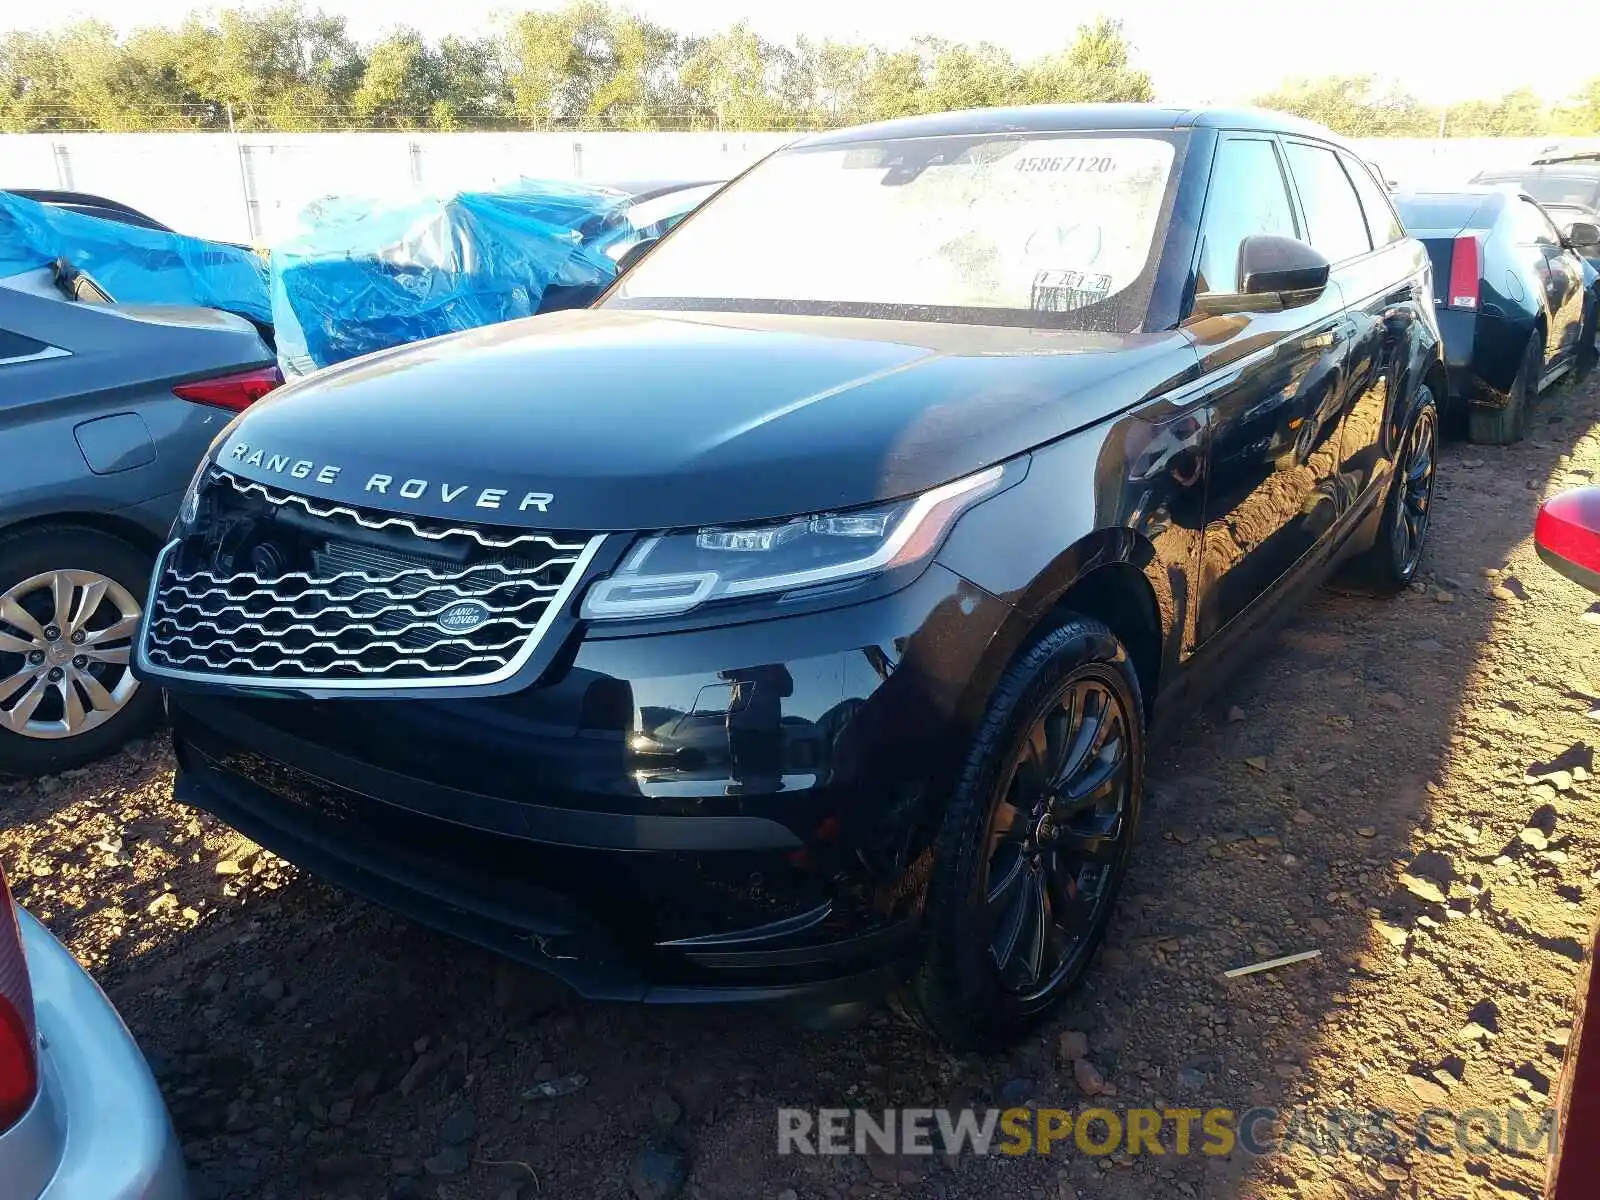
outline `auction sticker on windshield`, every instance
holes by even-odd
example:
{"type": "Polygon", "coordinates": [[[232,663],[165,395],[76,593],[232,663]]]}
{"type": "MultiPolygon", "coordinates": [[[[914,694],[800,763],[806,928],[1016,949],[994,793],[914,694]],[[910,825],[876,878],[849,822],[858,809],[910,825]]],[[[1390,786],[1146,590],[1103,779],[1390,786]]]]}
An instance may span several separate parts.
{"type": "Polygon", "coordinates": [[[913,139],[796,149],[773,156],[729,188],[626,278],[617,298],[625,302],[679,297],[1066,312],[1118,294],[1141,277],[1151,253],[1175,153],[1172,141],[1152,136],[1010,136],[1006,137],[913,139]]]}

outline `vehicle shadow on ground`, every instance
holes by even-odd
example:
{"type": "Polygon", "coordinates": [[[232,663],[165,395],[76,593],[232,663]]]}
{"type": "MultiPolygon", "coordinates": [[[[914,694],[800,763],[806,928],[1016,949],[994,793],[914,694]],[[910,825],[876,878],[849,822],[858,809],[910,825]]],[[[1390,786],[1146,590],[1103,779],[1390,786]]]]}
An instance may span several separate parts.
{"type": "MultiPolygon", "coordinates": [[[[1259,659],[1151,765],[1152,803],[1113,942],[1113,966],[1097,980],[1088,1039],[1128,1105],[1274,1109],[1288,1120],[1258,1126],[1266,1142],[1308,1117],[1286,1152],[1263,1159],[1240,1153],[1162,1165],[1141,1160],[1120,1181],[1100,1163],[1074,1163],[1072,1182],[1096,1196],[1151,1194],[1164,1171],[1202,1196],[1377,1195],[1477,1195],[1484,1184],[1510,1195],[1538,1196],[1543,1156],[1501,1153],[1483,1140],[1436,1156],[1417,1149],[1414,1122],[1421,1110],[1487,1107],[1504,1115],[1516,1094],[1502,1068],[1540,1056],[1542,1029],[1518,1030],[1523,1046],[1485,1053],[1494,1039],[1511,1040],[1513,992],[1524,1009],[1566,1002],[1583,949],[1576,937],[1539,931],[1508,897],[1519,875],[1552,874],[1534,852],[1557,838],[1522,840],[1514,831],[1541,818],[1523,776],[1590,760],[1583,734],[1588,685],[1538,677],[1559,667],[1548,659],[1489,668],[1491,642],[1520,648],[1529,590],[1548,586],[1526,546],[1545,483],[1564,478],[1567,451],[1600,417],[1600,397],[1593,386],[1560,388],[1546,400],[1525,444],[1506,450],[1457,444],[1445,450],[1423,589],[1383,601],[1330,588],[1305,606],[1259,659]],[[1386,1132],[1352,1139],[1322,1132],[1335,1109],[1360,1118],[1389,1109],[1386,1132]],[[1229,982],[1219,971],[1306,950],[1320,950],[1317,960],[1229,982]],[[1476,1018],[1492,1031],[1464,1045],[1459,1032],[1476,1018]],[[1550,952],[1537,983],[1533,950],[1550,952]],[[1486,577],[1521,549],[1509,574],[1486,577]],[[1568,719],[1557,729],[1548,713],[1565,708],[1568,719]],[[1154,1032],[1140,1014],[1162,1012],[1154,1032]]],[[[1531,1089],[1518,1097],[1535,1125],[1546,1098],[1531,1089]]],[[[1437,1138],[1454,1140],[1448,1120],[1437,1138]]]]}
{"type": "MultiPolygon", "coordinates": [[[[163,846],[172,868],[62,913],[68,928],[146,910],[170,887],[179,905],[212,896],[190,929],[178,918],[122,942],[96,968],[156,1066],[206,1194],[274,1198],[357,1195],[466,1197],[628,1195],[639,1170],[670,1176],[679,1163],[703,1200],[861,1195],[1103,1197],[1382,1194],[1420,1166],[1401,1154],[1304,1156],[1088,1154],[1069,1144],[1047,1158],[778,1157],[776,1109],[999,1106],[1080,1107],[1089,1102],[1057,1048],[1062,1030],[1084,1032],[1090,1059],[1112,1088],[1095,1102],[1115,1108],[1232,1108],[1421,1103],[1387,1061],[1367,1066],[1340,1023],[1402,995],[1394,962],[1430,969],[1429,927],[1490,923],[1534,949],[1567,936],[1484,902],[1455,922],[1444,911],[1493,888],[1480,861],[1440,851],[1433,788],[1451,789],[1464,752],[1519,756],[1463,740],[1459,711],[1491,634],[1505,637],[1508,601],[1489,596],[1482,569],[1501,566],[1528,534],[1537,490],[1600,414],[1594,388],[1558,390],[1535,423],[1531,441],[1508,451],[1455,444],[1445,452],[1424,591],[1389,600],[1320,593],[1180,737],[1157,750],[1135,863],[1102,962],[1059,1017],[1004,1057],[952,1056],[882,1010],[853,1032],[809,1032],[775,1010],[662,1010],[577,1003],[534,973],[408,923],[278,867],[241,876],[230,899],[218,898],[217,864],[229,835],[204,818],[206,836],[163,846]],[[1222,970],[1309,948],[1321,958],[1232,983],[1222,970]],[[1428,902],[1397,882],[1409,866],[1452,903],[1428,902]],[[1400,951],[1383,929],[1407,931],[1400,951]],[[1446,862],[1415,861],[1429,847],[1446,862]]],[[[1459,1047],[1425,1047],[1397,1010],[1390,1047],[1417,1077],[1458,1065],[1459,1047]]],[[[1500,960],[1456,966],[1463,1012],[1499,984],[1500,960]]],[[[1476,1178],[1521,1191],[1539,1167],[1480,1155],[1476,1178]]],[[[1532,719],[1511,695],[1502,717],[1512,734],[1532,719]]],[[[1559,680],[1580,718],[1587,682],[1559,680]]],[[[158,787],[162,765],[152,759],[142,786],[158,787]]],[[[1522,730],[1549,757],[1564,747],[1522,730]]]]}

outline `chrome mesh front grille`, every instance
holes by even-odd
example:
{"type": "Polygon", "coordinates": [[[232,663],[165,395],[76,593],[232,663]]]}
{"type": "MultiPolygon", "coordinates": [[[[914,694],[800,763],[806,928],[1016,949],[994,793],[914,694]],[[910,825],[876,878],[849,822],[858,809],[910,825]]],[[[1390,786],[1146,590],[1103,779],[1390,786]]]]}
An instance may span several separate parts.
{"type": "Polygon", "coordinates": [[[283,492],[214,467],[201,492],[201,516],[190,533],[164,555],[142,637],[142,655],[149,668],[179,675],[339,687],[488,682],[514,674],[560,615],[602,538],[453,524],[356,508],[283,492]]]}

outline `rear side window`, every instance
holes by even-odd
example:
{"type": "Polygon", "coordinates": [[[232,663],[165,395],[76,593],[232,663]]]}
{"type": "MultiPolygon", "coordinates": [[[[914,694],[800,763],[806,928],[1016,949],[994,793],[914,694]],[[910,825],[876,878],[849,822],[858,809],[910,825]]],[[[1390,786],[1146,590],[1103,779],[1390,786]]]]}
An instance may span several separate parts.
{"type": "Polygon", "coordinates": [[[1518,198],[1512,206],[1512,226],[1516,242],[1520,245],[1553,246],[1558,247],[1560,243],[1559,234],[1544,212],[1535,204],[1524,198],[1518,198]]]}
{"type": "Polygon", "coordinates": [[[1593,206],[1600,198],[1600,183],[1591,177],[1542,174],[1518,181],[1521,189],[1543,204],[1593,206]]]}
{"type": "Polygon", "coordinates": [[[1386,192],[1380,188],[1366,165],[1347,155],[1340,154],[1340,159],[1354,187],[1364,214],[1373,247],[1381,247],[1403,239],[1405,231],[1396,215],[1386,192]]]}
{"type": "Polygon", "coordinates": [[[1202,250],[1197,282],[1198,293],[1233,293],[1239,290],[1238,268],[1241,244],[1246,237],[1266,234],[1290,237],[1298,236],[1276,147],[1270,139],[1230,138],[1220,144],[1214,162],[1202,232],[1202,250]]]}
{"type": "Polygon", "coordinates": [[[1372,248],[1365,216],[1348,177],[1332,149],[1291,142],[1286,145],[1289,165],[1297,184],[1307,223],[1309,243],[1335,264],[1367,252],[1372,248]]]}

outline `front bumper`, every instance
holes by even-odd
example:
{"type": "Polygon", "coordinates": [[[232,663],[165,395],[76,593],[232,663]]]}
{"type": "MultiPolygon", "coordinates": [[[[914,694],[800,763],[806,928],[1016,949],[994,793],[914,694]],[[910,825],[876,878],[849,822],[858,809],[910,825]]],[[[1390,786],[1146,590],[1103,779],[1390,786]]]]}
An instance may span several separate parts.
{"type": "Polygon", "coordinates": [[[18,1124],[0,1136],[0,1193],[10,1200],[185,1200],[191,1195],[182,1156],[159,1090],[140,1051],[110,1002],[64,947],[24,910],[19,919],[34,997],[41,1052],[41,1086],[38,1098],[18,1124]]]}
{"type": "Polygon", "coordinates": [[[732,626],[582,640],[538,686],[508,696],[468,699],[259,699],[242,692],[168,695],[180,770],[177,795],[315,874],[424,922],[550,971],[590,998],[675,1002],[841,997],[882,987],[914,951],[926,861],[972,708],[972,682],[1009,608],[937,564],[906,589],[854,606],[732,626]]]}

